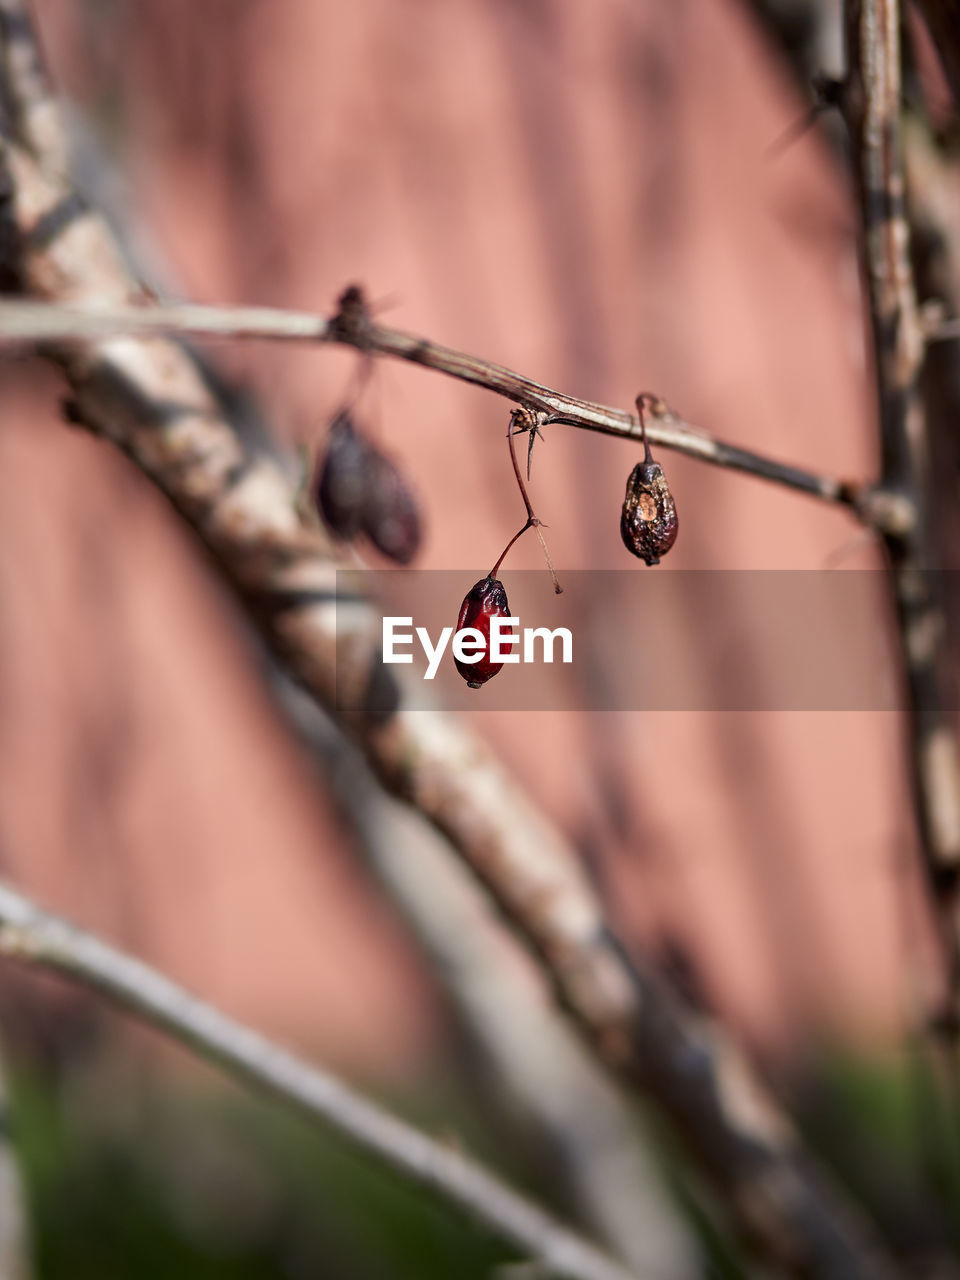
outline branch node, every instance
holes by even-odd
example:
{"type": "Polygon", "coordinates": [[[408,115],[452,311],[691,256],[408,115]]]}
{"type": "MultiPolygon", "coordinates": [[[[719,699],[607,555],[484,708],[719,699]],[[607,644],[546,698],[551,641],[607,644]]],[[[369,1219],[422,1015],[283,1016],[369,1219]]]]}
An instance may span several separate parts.
{"type": "Polygon", "coordinates": [[[909,539],[916,530],[918,520],[916,503],[906,492],[882,485],[866,486],[847,484],[845,488],[851,504],[863,521],[887,539],[903,541],[909,539]]]}
{"type": "Polygon", "coordinates": [[[351,284],[344,289],[338,299],[338,310],[330,321],[330,332],[338,340],[352,345],[365,352],[370,350],[370,332],[372,325],[369,309],[364,291],[359,284],[351,284]]]}

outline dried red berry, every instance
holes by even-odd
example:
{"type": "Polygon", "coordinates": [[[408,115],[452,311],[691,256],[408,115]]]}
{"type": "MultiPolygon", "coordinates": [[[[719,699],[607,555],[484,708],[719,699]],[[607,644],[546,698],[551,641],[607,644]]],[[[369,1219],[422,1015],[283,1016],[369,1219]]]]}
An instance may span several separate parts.
{"type": "Polygon", "coordinates": [[[363,529],[369,483],[370,447],[364,438],[356,432],[349,414],[339,413],[331,425],[324,451],[319,461],[314,484],[314,497],[317,508],[327,527],[337,536],[348,540],[357,536],[363,529]]]}
{"type": "MultiPolygon", "coordinates": [[[[484,637],[486,644],[485,650],[474,663],[464,663],[455,657],[454,662],[458,671],[472,689],[478,689],[501,670],[503,663],[490,661],[490,626],[492,617],[511,617],[505,590],[501,581],[489,576],[474,585],[463,600],[458,618],[457,631],[473,627],[484,637]]],[[[503,637],[500,642],[501,649],[511,649],[518,643],[517,636],[503,637]]]]}
{"type": "Polygon", "coordinates": [[[637,403],[645,451],[644,460],[636,465],[628,480],[621,515],[621,537],[627,549],[650,565],[658,564],[661,556],[671,549],[677,537],[678,523],[674,500],[660,465],[652,459],[645,426],[643,410],[643,397],[639,397],[637,403]]]}
{"type": "Polygon", "coordinates": [[[402,565],[409,563],[420,547],[421,529],[418,508],[410,486],[393,460],[378,451],[372,451],[368,467],[369,485],[362,526],[372,542],[382,554],[402,565]]]}

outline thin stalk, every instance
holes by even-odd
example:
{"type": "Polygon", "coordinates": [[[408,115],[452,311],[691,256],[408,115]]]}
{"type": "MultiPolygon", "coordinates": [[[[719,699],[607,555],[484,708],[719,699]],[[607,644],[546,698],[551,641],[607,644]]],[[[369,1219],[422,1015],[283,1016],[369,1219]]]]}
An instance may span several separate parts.
{"type": "Polygon", "coordinates": [[[542,523],[534,512],[526,487],[516,453],[513,436],[528,431],[536,431],[537,424],[528,411],[521,409],[512,413],[507,434],[509,451],[514,472],[527,514],[527,521],[509,541],[488,576],[494,579],[502,563],[510,549],[528,529],[532,528],[536,530],[548,567],[556,594],[561,594],[563,589],[560,584],[541,529],[542,523]],[[528,425],[517,430],[518,422],[524,418],[528,418],[528,425]]]}

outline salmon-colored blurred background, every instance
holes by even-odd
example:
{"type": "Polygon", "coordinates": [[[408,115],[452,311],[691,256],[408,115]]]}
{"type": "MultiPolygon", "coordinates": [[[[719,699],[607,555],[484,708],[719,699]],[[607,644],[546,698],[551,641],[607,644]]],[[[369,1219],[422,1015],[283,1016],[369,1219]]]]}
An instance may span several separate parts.
{"type": "MultiPolygon", "coordinates": [[[[778,54],[735,0],[498,0],[371,0],[350,6],[324,0],[37,0],[44,49],[74,111],[96,197],[111,204],[150,284],[183,298],[326,309],[352,280],[389,304],[388,322],[503,363],[567,392],[627,408],[640,388],[656,390],[690,421],[738,445],[854,479],[873,475],[876,456],[850,197],[838,163],[815,132],[772,159],[768,148],[805,109],[778,54]]],[[[0,419],[0,846],[6,868],[46,902],[106,931],[233,1012],[365,1073],[415,1069],[437,1046],[444,1023],[416,949],[366,871],[265,690],[257,656],[192,540],[124,459],[58,421],[56,379],[24,359],[5,363],[0,419]]],[[[905,937],[918,927],[912,822],[897,717],[889,713],[558,713],[476,713],[475,724],[590,859],[625,937],[640,949],[686,953],[708,997],[763,1048],[792,1049],[817,1035],[883,1040],[904,1018],[905,937]]],[[[488,565],[519,521],[504,443],[506,402],[416,368],[382,362],[364,411],[416,479],[430,528],[422,566],[465,570],[488,565]]],[[[670,568],[820,568],[842,554],[844,568],[880,563],[841,512],[759,481],[664,454],[682,523],[670,568]]],[[[558,426],[538,448],[533,491],[560,568],[626,568],[617,517],[635,448],[558,426]]],[[[354,368],[348,353],[243,343],[210,350],[223,369],[259,397],[273,430],[289,444],[318,439],[354,368]]],[[[677,643],[695,648],[710,619],[683,618],[677,643]]],[[[540,567],[533,541],[516,548],[514,567],[540,567]]]]}

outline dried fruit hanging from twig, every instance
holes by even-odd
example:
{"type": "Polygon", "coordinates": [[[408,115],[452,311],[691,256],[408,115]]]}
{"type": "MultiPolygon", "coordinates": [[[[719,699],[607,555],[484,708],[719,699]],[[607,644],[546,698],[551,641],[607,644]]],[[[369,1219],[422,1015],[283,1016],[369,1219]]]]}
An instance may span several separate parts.
{"type": "Polygon", "coordinates": [[[342,409],[334,419],[316,469],[313,494],[316,507],[325,524],[335,536],[350,541],[364,533],[382,554],[400,564],[409,564],[419,548],[421,540],[421,524],[418,506],[411,487],[396,462],[357,429],[350,414],[342,409]]]}
{"type": "Polygon", "coordinates": [[[413,558],[420,546],[421,532],[418,508],[410,486],[394,461],[378,451],[374,451],[369,461],[369,488],[362,527],[372,542],[382,554],[400,564],[408,564],[413,558]]]}
{"type": "Polygon", "coordinates": [[[635,466],[628,480],[621,515],[621,537],[627,549],[650,565],[658,564],[661,556],[671,549],[677,537],[678,525],[675,503],[660,464],[653,460],[647,438],[643,406],[645,395],[639,395],[636,402],[645,452],[644,460],[635,466]]]}
{"type": "MultiPolygon", "coordinates": [[[[510,539],[488,575],[473,586],[461,605],[457,629],[474,628],[485,639],[485,649],[474,663],[464,663],[455,656],[455,666],[470,688],[478,689],[501,670],[503,663],[490,660],[490,628],[493,617],[511,617],[503,584],[496,576],[508,552],[527,530],[533,528],[537,533],[550,573],[556,594],[562,593],[542,532],[541,522],[534,512],[519,465],[514,444],[514,435],[529,431],[531,443],[539,425],[537,419],[530,410],[521,408],[512,412],[507,434],[511,463],[526,511],[526,521],[517,533],[510,539]]],[[[501,650],[510,650],[519,640],[504,637],[500,643],[501,650]]]]}
{"type": "MultiPolygon", "coordinates": [[[[501,581],[489,575],[475,584],[463,600],[458,618],[457,632],[469,627],[476,630],[485,642],[485,649],[474,663],[466,663],[455,657],[454,661],[458,671],[472,689],[478,689],[501,670],[503,663],[490,661],[490,634],[491,622],[494,617],[507,618],[511,616],[504,587],[501,581]]],[[[510,650],[518,643],[517,637],[502,638],[500,648],[510,650]]]]}
{"type": "Polygon", "coordinates": [[[341,412],[333,419],[324,450],[319,460],[314,483],[314,498],[319,514],[330,531],[338,537],[349,541],[359,535],[363,526],[369,467],[369,447],[364,438],[357,434],[349,413],[341,412]]]}

